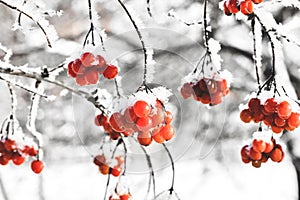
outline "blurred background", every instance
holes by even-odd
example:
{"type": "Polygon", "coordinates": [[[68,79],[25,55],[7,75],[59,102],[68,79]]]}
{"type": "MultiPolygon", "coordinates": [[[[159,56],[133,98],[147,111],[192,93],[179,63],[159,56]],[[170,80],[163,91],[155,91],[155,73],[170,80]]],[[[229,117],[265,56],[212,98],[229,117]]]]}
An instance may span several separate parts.
{"type": "MultiPolygon", "coordinates": [[[[146,0],[126,0],[125,4],[131,7],[134,19],[140,19],[138,23],[142,30],[146,45],[154,50],[155,70],[154,83],[171,88],[174,94],[170,99],[169,107],[176,116],[173,124],[176,128],[175,138],[167,144],[174,158],[176,167],[175,190],[183,200],[192,199],[228,199],[239,200],[258,199],[298,200],[298,183],[300,164],[299,130],[283,135],[280,142],[284,146],[286,157],[282,163],[268,162],[258,169],[242,163],[240,156],[240,148],[246,144],[258,128],[256,124],[243,124],[239,118],[239,105],[246,102],[244,97],[257,90],[253,60],[252,39],[250,22],[246,19],[237,20],[234,16],[225,16],[219,5],[219,1],[209,1],[209,19],[213,37],[220,42],[222,49],[220,53],[223,60],[222,68],[230,71],[234,75],[230,93],[221,105],[209,108],[191,99],[183,100],[178,91],[182,78],[193,70],[196,63],[206,53],[203,44],[203,29],[201,25],[189,26],[167,15],[172,8],[183,21],[190,22],[203,20],[203,1],[187,0],[150,1],[153,18],[148,16],[146,0]]],[[[27,199],[36,200],[73,199],[71,200],[96,199],[103,199],[107,177],[100,174],[97,168],[92,162],[92,155],[96,155],[103,136],[102,131],[94,125],[95,109],[92,104],[53,85],[45,83],[45,94],[58,96],[54,101],[41,100],[36,123],[37,130],[42,133],[45,169],[41,175],[31,173],[29,160],[21,166],[8,165],[0,167],[0,199],[7,200],[27,199]]],[[[64,62],[66,58],[81,51],[83,42],[90,25],[88,14],[88,2],[80,0],[35,1],[35,4],[56,10],[63,10],[62,16],[46,17],[54,26],[59,37],[53,48],[48,48],[40,29],[31,30],[25,34],[20,31],[12,31],[12,27],[18,16],[18,12],[9,9],[0,3],[0,43],[14,51],[10,62],[15,65],[23,65],[27,63],[32,68],[44,66],[55,67],[64,62]]],[[[142,82],[143,64],[143,56],[138,38],[132,25],[117,1],[97,0],[92,1],[100,17],[99,22],[107,35],[105,46],[107,50],[105,54],[109,61],[118,61],[124,94],[129,94],[135,91],[142,82]]],[[[146,160],[141,152],[135,148],[134,141],[129,141],[130,149],[128,161],[128,179],[133,199],[145,199],[148,171],[146,160]]],[[[283,39],[282,74],[287,74],[284,78],[293,95],[300,95],[300,58],[298,54],[300,47],[283,39]]],[[[276,20],[293,39],[300,42],[300,13],[297,9],[268,4],[267,10],[271,12],[276,20]]],[[[153,161],[158,193],[169,188],[171,181],[171,170],[167,155],[157,144],[147,148],[153,161]]],[[[16,114],[24,133],[30,135],[26,129],[26,124],[32,95],[16,88],[18,104],[16,114]]],[[[10,114],[10,96],[5,82],[0,82],[0,123],[10,114]]],[[[267,38],[263,39],[262,79],[266,79],[271,71],[271,59],[267,38]]],[[[114,93],[113,82],[101,79],[97,86],[83,87],[88,92],[98,88],[105,88],[114,93]]],[[[77,88],[74,79],[69,78],[65,69],[56,79],[71,87],[77,88]]],[[[35,82],[26,78],[17,78],[24,86],[32,87],[35,82]]],[[[22,21],[25,25],[31,22],[23,16],[22,21]]],[[[117,180],[113,178],[111,189],[117,180]]],[[[0,52],[1,60],[4,54],[0,52]]]]}

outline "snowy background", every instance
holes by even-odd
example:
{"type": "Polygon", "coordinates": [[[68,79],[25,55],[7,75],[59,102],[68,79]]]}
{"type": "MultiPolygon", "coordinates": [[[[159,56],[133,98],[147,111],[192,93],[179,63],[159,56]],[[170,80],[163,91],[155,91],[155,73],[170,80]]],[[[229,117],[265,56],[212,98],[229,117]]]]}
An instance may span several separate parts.
{"type": "MultiPolygon", "coordinates": [[[[239,105],[246,102],[245,97],[256,90],[255,74],[252,61],[252,42],[250,22],[244,17],[238,21],[234,16],[225,16],[219,8],[219,1],[209,1],[209,15],[213,36],[222,45],[221,56],[223,60],[222,69],[227,69],[234,75],[230,94],[225,99],[224,104],[209,108],[191,99],[183,100],[178,91],[182,78],[192,71],[199,58],[204,55],[202,25],[188,26],[178,20],[168,16],[168,12],[172,9],[180,19],[189,22],[202,21],[203,1],[183,0],[151,1],[153,19],[148,16],[146,1],[136,0],[126,0],[125,3],[135,11],[134,18],[139,20],[138,25],[143,28],[142,33],[145,39],[146,46],[153,49],[156,63],[153,83],[164,85],[171,89],[174,94],[170,99],[170,108],[175,114],[176,137],[168,145],[174,157],[176,170],[175,190],[182,199],[204,199],[215,200],[220,199],[245,200],[252,199],[293,200],[298,199],[298,185],[296,171],[292,159],[300,155],[299,141],[300,135],[299,130],[283,136],[281,142],[285,148],[286,156],[282,163],[274,163],[270,161],[258,169],[242,163],[240,156],[240,148],[248,142],[257,126],[242,123],[239,117],[239,105]],[[285,146],[286,141],[292,143],[294,151],[289,153],[285,146]]],[[[41,175],[34,175],[30,169],[28,161],[20,167],[12,164],[0,167],[0,199],[7,200],[29,199],[34,200],[49,200],[64,199],[68,200],[103,199],[107,177],[100,174],[92,161],[91,155],[96,155],[103,134],[94,124],[95,109],[91,104],[51,84],[45,84],[45,94],[58,96],[54,101],[41,100],[36,122],[37,130],[43,134],[43,144],[45,168],[41,175]]],[[[48,47],[40,29],[26,31],[11,31],[12,27],[16,20],[18,13],[7,8],[0,3],[0,43],[14,51],[11,61],[14,65],[23,65],[27,63],[32,68],[44,66],[54,67],[64,62],[67,57],[81,53],[84,38],[89,28],[88,9],[87,1],[75,0],[36,1],[37,4],[57,11],[64,10],[62,15],[49,18],[50,23],[54,25],[59,37],[52,49],[48,47]]],[[[100,17],[99,21],[107,36],[105,44],[107,50],[106,56],[110,62],[118,61],[121,71],[123,89],[125,94],[133,93],[142,82],[143,64],[143,56],[137,35],[124,12],[116,1],[97,0],[93,2],[100,17]]],[[[129,141],[132,152],[129,153],[128,179],[134,200],[143,200],[147,191],[148,171],[146,162],[141,152],[133,152],[137,148],[129,141]]],[[[297,9],[269,4],[266,8],[270,10],[284,31],[294,40],[300,42],[300,13],[297,9]]],[[[300,93],[299,46],[283,41],[283,53],[281,69],[284,69],[291,82],[283,82],[294,87],[298,96],[300,93]]],[[[166,154],[157,144],[148,148],[153,161],[157,185],[157,193],[168,189],[171,183],[171,169],[166,154]]],[[[15,89],[18,95],[17,118],[25,131],[31,95],[19,89],[15,89]]],[[[10,114],[10,101],[9,92],[4,82],[0,82],[0,123],[10,114]]],[[[270,72],[270,53],[267,42],[264,40],[262,67],[263,74],[267,76],[270,72]]],[[[97,87],[106,88],[113,92],[113,82],[101,79],[99,85],[86,87],[85,90],[91,91],[97,87]]],[[[78,88],[73,79],[69,78],[65,69],[57,78],[72,87],[78,88]]],[[[19,78],[25,86],[32,87],[35,82],[24,78],[19,78]]],[[[31,22],[23,16],[22,22],[25,26],[31,22]]],[[[113,184],[118,178],[111,178],[113,184]]],[[[4,57],[1,51],[0,58],[4,57]]]]}

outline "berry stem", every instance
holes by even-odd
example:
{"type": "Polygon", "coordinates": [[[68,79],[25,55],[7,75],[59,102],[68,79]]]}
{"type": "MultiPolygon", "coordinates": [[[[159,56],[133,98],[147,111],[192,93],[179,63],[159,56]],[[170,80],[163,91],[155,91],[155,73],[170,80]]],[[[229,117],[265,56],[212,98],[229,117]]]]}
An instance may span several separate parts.
{"type": "Polygon", "coordinates": [[[176,19],[177,20],[181,22],[187,26],[201,25],[202,23],[202,21],[192,22],[187,22],[178,17],[173,14],[169,12],[168,15],[168,16],[176,19]]]}
{"type": "MultiPolygon", "coordinates": [[[[18,25],[21,26],[21,19],[22,13],[19,13],[18,17],[18,21],[17,19],[18,22],[18,25]]],[[[24,0],[22,4],[23,5],[25,5],[27,2],[27,0],[24,0]]]]}
{"type": "Polygon", "coordinates": [[[127,167],[127,152],[128,152],[126,144],[123,138],[123,136],[121,136],[122,138],[122,142],[124,150],[124,167],[122,175],[125,175],[127,167]]]}
{"type": "MultiPolygon", "coordinates": [[[[90,23],[90,28],[85,37],[84,44],[83,42],[83,47],[85,47],[87,43],[89,35],[91,34],[92,40],[91,44],[94,46],[96,45],[95,42],[95,38],[94,34],[95,28],[93,21],[92,6],[91,0],[88,0],[89,17],[90,23]]],[[[104,51],[106,51],[104,46],[104,42],[103,38],[100,33],[99,36],[103,52],[104,51]]]]}
{"type": "Polygon", "coordinates": [[[12,133],[13,135],[15,130],[15,126],[16,112],[15,114],[16,109],[15,106],[17,102],[15,101],[17,101],[15,92],[12,87],[12,86],[8,81],[7,83],[8,89],[10,94],[11,104],[11,113],[10,118],[12,125],[12,133]]]}
{"type": "Polygon", "coordinates": [[[173,193],[174,189],[175,174],[175,170],[174,161],[172,156],[170,152],[165,143],[164,143],[162,144],[165,150],[166,151],[171,162],[172,172],[173,173],[172,178],[172,183],[170,188],[169,190],[171,195],[173,193]]]}
{"type": "Polygon", "coordinates": [[[258,87],[259,88],[261,87],[260,80],[258,65],[256,64],[258,64],[257,61],[257,54],[256,41],[255,26],[255,19],[254,17],[251,21],[251,26],[253,38],[253,52],[254,58],[253,56],[254,64],[255,68],[256,76],[258,87]]]}
{"type": "Polygon", "coordinates": [[[106,198],[107,194],[110,181],[111,173],[111,169],[110,167],[109,172],[106,185],[104,196],[104,200],[106,200],[106,198]]]}
{"type": "Polygon", "coordinates": [[[151,7],[150,4],[150,0],[147,0],[147,11],[149,16],[152,17],[151,7]]]}
{"type": "Polygon", "coordinates": [[[145,42],[144,41],[140,30],[136,23],[132,17],[129,11],[125,5],[121,0],[118,0],[119,3],[123,9],[126,13],[135,29],[141,43],[144,56],[144,67],[143,80],[143,84],[144,86],[147,82],[147,61],[148,57],[147,54],[147,50],[145,46],[145,42]]]}
{"type": "Polygon", "coordinates": [[[118,83],[115,77],[114,82],[117,94],[117,95],[120,99],[121,96],[118,83]]]}
{"type": "Polygon", "coordinates": [[[275,45],[273,40],[269,32],[269,30],[267,30],[266,26],[262,23],[261,19],[256,15],[253,16],[258,20],[258,21],[260,24],[262,28],[266,34],[271,46],[272,58],[272,73],[270,77],[271,77],[271,82],[269,83],[273,83],[274,89],[274,98],[277,91],[277,86],[275,77],[276,73],[276,62],[275,49],[275,45]]]}
{"type": "Polygon", "coordinates": [[[37,24],[37,25],[41,30],[45,36],[46,38],[47,43],[50,48],[52,47],[52,45],[46,31],[40,23],[40,22],[36,20],[29,14],[21,10],[15,6],[8,4],[8,3],[1,0],[0,1],[0,3],[13,10],[15,10],[24,15],[30,19],[37,24]]]}
{"type": "Polygon", "coordinates": [[[208,27],[207,18],[207,10],[208,0],[204,0],[204,13],[203,20],[204,36],[204,41],[207,52],[210,55],[211,54],[208,43],[209,37],[208,27]]]}

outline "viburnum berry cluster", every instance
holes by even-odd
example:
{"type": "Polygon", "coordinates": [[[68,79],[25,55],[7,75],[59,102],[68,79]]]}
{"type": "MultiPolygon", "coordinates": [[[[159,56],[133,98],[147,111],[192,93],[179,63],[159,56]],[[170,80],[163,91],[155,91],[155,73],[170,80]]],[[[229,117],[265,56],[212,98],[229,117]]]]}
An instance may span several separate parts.
{"type": "MultiPolygon", "coordinates": [[[[34,145],[30,144],[25,144],[26,141],[22,141],[22,143],[19,142],[13,139],[7,138],[2,138],[0,141],[0,164],[3,165],[7,165],[11,160],[16,166],[22,165],[25,161],[27,157],[36,157],[38,154],[38,150],[34,145]]],[[[31,164],[31,168],[33,172],[37,173],[37,174],[41,172],[43,168],[43,164],[42,161],[38,160],[34,160],[31,164]]]]}
{"type": "Polygon", "coordinates": [[[278,134],[285,130],[292,131],[300,126],[300,112],[293,110],[292,106],[289,102],[285,100],[281,100],[274,98],[268,98],[264,103],[258,98],[251,98],[248,103],[248,108],[241,111],[240,117],[243,122],[248,123],[252,121],[256,123],[263,122],[266,126],[270,127],[273,132],[278,134]]]}
{"type": "Polygon", "coordinates": [[[262,163],[266,163],[270,158],[273,162],[280,162],[282,161],[284,157],[284,153],[281,145],[276,143],[275,139],[272,138],[270,141],[265,141],[261,139],[254,139],[250,145],[245,145],[241,150],[241,157],[243,162],[245,163],[249,163],[251,162],[253,167],[260,168],[262,163]]]}
{"type": "Polygon", "coordinates": [[[138,142],[142,145],[147,146],[151,144],[153,140],[158,143],[162,143],[169,140],[173,138],[174,134],[174,129],[171,124],[173,117],[172,113],[170,111],[166,111],[164,106],[160,100],[156,100],[156,102],[153,106],[144,100],[139,100],[130,105],[121,112],[116,112],[111,115],[109,119],[109,123],[114,131],[121,133],[125,136],[129,136],[136,132],[138,133],[137,138],[138,142]]]}
{"type": "Polygon", "coordinates": [[[223,5],[224,13],[229,16],[233,14],[235,14],[239,12],[240,11],[245,15],[249,15],[253,13],[253,4],[258,4],[264,1],[262,0],[229,0],[225,0],[223,5]]]}
{"type": "Polygon", "coordinates": [[[111,174],[116,177],[120,176],[120,175],[122,171],[122,166],[124,162],[124,160],[121,156],[117,156],[113,159],[107,159],[104,154],[100,154],[100,155],[95,156],[93,161],[95,165],[99,167],[99,171],[104,175],[111,174]]]}
{"type": "Polygon", "coordinates": [[[99,79],[99,75],[103,75],[106,79],[111,79],[115,78],[118,74],[118,67],[115,66],[110,64],[107,64],[106,60],[100,55],[95,55],[89,52],[86,52],[81,55],[81,57],[76,59],[77,60],[71,61],[68,65],[68,75],[71,77],[75,78],[77,84],[81,86],[93,84],[97,84],[99,79]]]}
{"type": "Polygon", "coordinates": [[[222,79],[222,78],[218,79],[210,78],[202,78],[197,82],[193,83],[193,82],[183,84],[180,90],[181,96],[185,99],[186,99],[192,96],[195,100],[200,102],[204,104],[209,104],[210,106],[217,105],[221,103],[222,103],[223,96],[224,97],[229,94],[229,88],[226,79],[222,79]]]}

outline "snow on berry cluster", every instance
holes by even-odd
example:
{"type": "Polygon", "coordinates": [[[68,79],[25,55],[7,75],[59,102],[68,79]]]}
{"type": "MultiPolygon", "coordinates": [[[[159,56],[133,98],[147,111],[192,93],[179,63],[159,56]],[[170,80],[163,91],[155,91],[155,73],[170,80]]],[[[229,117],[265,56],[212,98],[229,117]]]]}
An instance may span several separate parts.
{"type": "Polygon", "coordinates": [[[251,162],[253,167],[260,168],[262,163],[266,163],[270,158],[273,162],[280,162],[282,161],[284,157],[284,153],[281,145],[276,143],[276,139],[269,137],[268,139],[260,137],[259,136],[259,135],[263,135],[265,134],[272,135],[272,133],[268,132],[258,132],[254,133],[254,135],[258,135],[258,138],[254,138],[250,145],[245,145],[241,150],[241,157],[243,162],[245,163],[249,163],[251,162]]]}
{"type": "Polygon", "coordinates": [[[229,84],[226,78],[228,76],[226,71],[222,72],[217,72],[219,73],[209,77],[205,77],[202,75],[198,75],[194,73],[190,74],[183,79],[183,83],[180,89],[181,96],[185,99],[192,97],[197,101],[198,101],[204,104],[208,104],[211,106],[217,105],[223,102],[223,97],[224,97],[229,94],[229,84]]]}
{"type": "Polygon", "coordinates": [[[129,190],[129,185],[130,185],[129,181],[128,181],[126,176],[122,175],[123,176],[120,176],[119,180],[111,195],[109,196],[109,200],[131,200],[132,198],[132,196],[129,190]]]}
{"type": "Polygon", "coordinates": [[[105,132],[114,140],[118,139],[122,136],[126,137],[131,136],[135,133],[137,133],[137,141],[142,145],[147,146],[151,144],[153,140],[158,143],[162,143],[173,138],[174,134],[174,129],[171,123],[173,119],[172,113],[166,109],[164,103],[168,103],[168,98],[172,93],[164,87],[158,87],[158,88],[139,91],[125,98],[117,99],[112,109],[112,113],[109,117],[103,114],[97,115],[95,119],[95,125],[103,127],[105,132]]]}
{"type": "Polygon", "coordinates": [[[112,194],[109,198],[109,200],[131,200],[132,198],[131,199],[131,194],[127,193],[123,194],[112,194]]]}
{"type": "MultiPolygon", "coordinates": [[[[38,153],[38,149],[32,142],[19,138],[11,138],[3,137],[0,141],[0,164],[3,165],[7,165],[11,160],[16,166],[22,165],[25,161],[27,157],[36,157],[38,153]]],[[[32,171],[36,173],[40,173],[43,169],[43,164],[42,162],[38,160],[34,160],[33,162],[32,160],[31,167],[32,171]]]]}
{"type": "Polygon", "coordinates": [[[252,121],[256,123],[263,122],[267,126],[271,128],[274,133],[278,134],[285,130],[292,131],[300,126],[300,115],[298,106],[293,106],[292,103],[286,100],[273,98],[269,98],[264,101],[256,97],[250,99],[248,103],[248,108],[241,110],[240,117],[243,122],[248,123],[252,121]]]}
{"type": "Polygon", "coordinates": [[[96,166],[98,166],[100,173],[104,175],[111,174],[116,177],[120,176],[120,175],[122,171],[122,166],[124,162],[123,158],[121,156],[117,156],[113,158],[115,159],[107,159],[104,154],[100,154],[100,155],[95,156],[93,161],[96,166]]]}
{"type": "Polygon", "coordinates": [[[253,13],[253,4],[258,4],[262,2],[264,0],[225,0],[223,5],[224,13],[229,16],[230,15],[238,13],[240,11],[245,15],[249,15],[253,13]]]}
{"type": "Polygon", "coordinates": [[[100,55],[95,55],[89,52],[86,52],[81,55],[81,57],[76,59],[77,60],[71,61],[68,65],[68,72],[69,76],[75,78],[77,84],[81,86],[93,84],[97,84],[99,79],[99,75],[103,75],[104,77],[108,79],[112,79],[116,77],[118,73],[118,69],[115,65],[107,64],[104,58],[100,55]]]}

